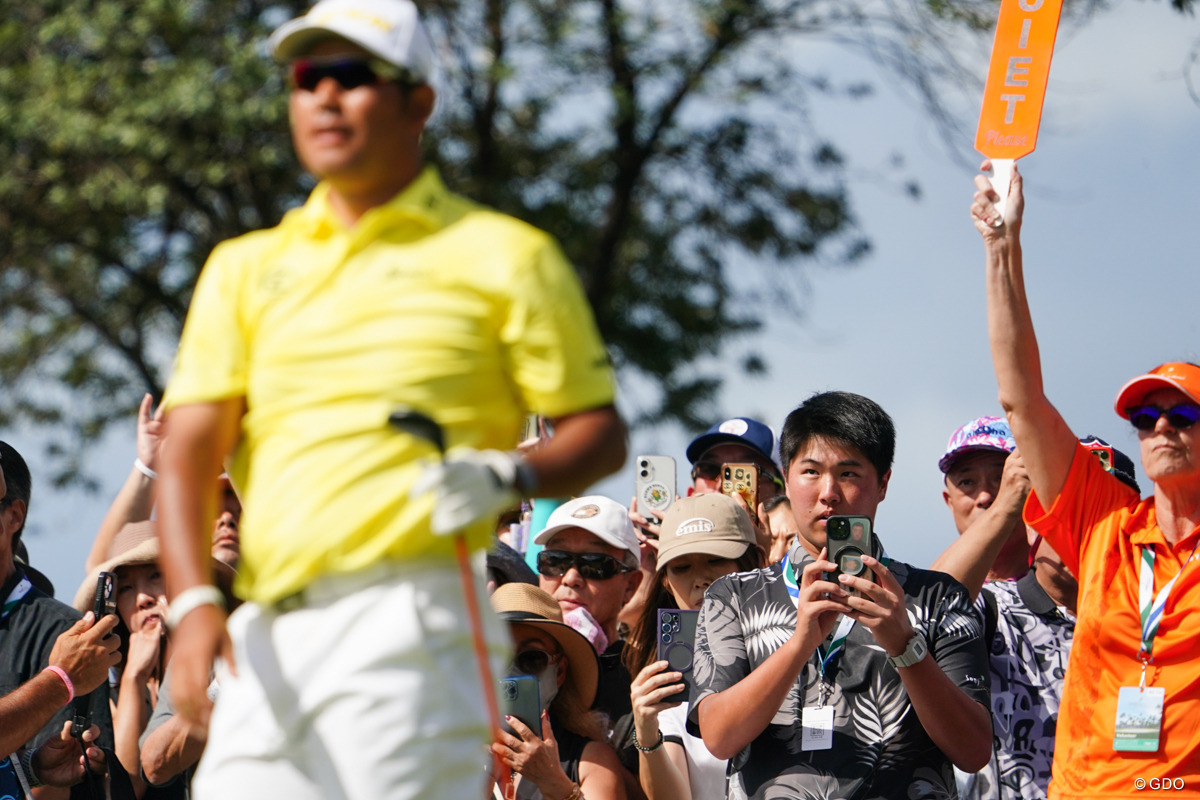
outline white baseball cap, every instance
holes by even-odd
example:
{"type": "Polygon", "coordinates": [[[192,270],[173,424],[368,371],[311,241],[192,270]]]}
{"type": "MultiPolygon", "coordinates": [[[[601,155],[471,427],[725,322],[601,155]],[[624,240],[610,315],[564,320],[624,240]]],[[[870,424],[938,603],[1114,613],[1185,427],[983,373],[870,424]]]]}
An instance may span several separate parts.
{"type": "Polygon", "coordinates": [[[596,495],[576,498],[556,508],[548,518],[546,528],[536,535],[533,543],[544,545],[558,532],[572,528],[581,528],[595,535],[606,543],[630,553],[635,564],[640,560],[640,543],[634,531],[627,508],[607,497],[596,495]]]}
{"type": "Polygon", "coordinates": [[[435,70],[435,59],[433,49],[416,7],[410,0],[321,0],[312,7],[307,14],[283,24],[270,36],[269,45],[273,56],[280,61],[288,61],[302,56],[320,42],[333,35],[358,45],[383,60],[401,69],[412,83],[429,83],[435,70]]]}

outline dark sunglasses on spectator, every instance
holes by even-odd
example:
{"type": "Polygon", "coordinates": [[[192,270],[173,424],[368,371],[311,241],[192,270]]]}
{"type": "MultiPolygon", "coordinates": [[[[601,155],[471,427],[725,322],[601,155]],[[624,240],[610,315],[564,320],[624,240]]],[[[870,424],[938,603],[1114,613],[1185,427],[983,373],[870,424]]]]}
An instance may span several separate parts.
{"type": "Polygon", "coordinates": [[[560,577],[566,574],[571,567],[575,568],[584,579],[602,580],[610,578],[618,574],[631,572],[634,568],[609,555],[600,553],[574,553],[557,550],[543,550],[537,554],[537,571],[542,575],[549,577],[560,577]]]}
{"type": "MultiPolygon", "coordinates": [[[[708,461],[698,461],[692,466],[691,478],[694,482],[699,477],[711,482],[721,479],[723,463],[708,461]]],[[[771,483],[780,491],[785,491],[785,484],[774,472],[765,468],[761,465],[758,465],[758,480],[760,484],[771,483]]]]}
{"type": "Polygon", "coordinates": [[[552,654],[540,649],[530,649],[517,654],[512,662],[517,674],[530,675],[541,675],[551,663],[557,663],[561,657],[562,653],[552,654]]]}
{"type": "Polygon", "coordinates": [[[350,90],[366,85],[374,85],[384,82],[400,81],[405,76],[402,71],[378,59],[358,57],[339,57],[335,59],[299,59],[291,63],[291,83],[295,88],[310,92],[314,91],[324,78],[333,78],[343,90],[350,90]]]}
{"type": "Polygon", "coordinates": [[[1200,421],[1200,405],[1193,403],[1181,403],[1167,409],[1152,405],[1143,405],[1130,407],[1127,411],[1131,424],[1138,430],[1149,431],[1154,429],[1159,419],[1164,415],[1172,427],[1180,430],[1189,428],[1200,421]]]}

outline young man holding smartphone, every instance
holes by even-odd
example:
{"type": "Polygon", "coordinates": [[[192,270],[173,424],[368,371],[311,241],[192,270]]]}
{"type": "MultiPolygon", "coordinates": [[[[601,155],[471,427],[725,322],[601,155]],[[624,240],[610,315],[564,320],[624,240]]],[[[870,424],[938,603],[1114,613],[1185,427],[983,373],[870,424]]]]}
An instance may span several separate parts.
{"type": "Polygon", "coordinates": [[[708,588],[699,621],[694,664],[696,695],[688,718],[715,757],[731,759],[727,796],[733,800],[771,796],[872,797],[956,796],[952,764],[972,772],[986,764],[991,750],[986,658],[979,626],[963,587],[949,578],[885,558],[880,546],[861,560],[875,575],[875,581],[841,574],[836,583],[825,578],[838,567],[827,558],[826,528],[832,516],[862,516],[873,522],[878,504],[885,498],[894,450],[894,427],[889,416],[871,399],[843,392],[816,394],[787,416],[780,441],[788,495],[799,530],[798,541],[782,564],[722,578],[708,588]]]}

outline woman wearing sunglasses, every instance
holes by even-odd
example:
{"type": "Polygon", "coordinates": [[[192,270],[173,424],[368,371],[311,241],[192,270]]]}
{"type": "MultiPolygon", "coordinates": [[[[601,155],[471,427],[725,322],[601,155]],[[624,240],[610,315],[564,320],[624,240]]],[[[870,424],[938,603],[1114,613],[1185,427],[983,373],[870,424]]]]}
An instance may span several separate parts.
{"type": "MultiPolygon", "coordinates": [[[[763,568],[766,559],[748,515],[733,498],[720,494],[700,494],[678,500],[667,512],[662,524],[657,560],[657,570],[646,604],[625,651],[626,664],[634,677],[631,690],[640,782],[650,800],[718,800],[725,797],[726,761],[711,756],[701,739],[685,731],[688,704],[671,699],[684,690],[685,671],[671,669],[672,663],[684,668],[691,660],[672,651],[671,662],[658,658],[664,624],[659,621],[659,609],[699,610],[708,586],[722,576],[763,568]]],[[[672,641],[664,645],[677,648],[682,645],[672,641]]]]}
{"type": "MultiPolygon", "coordinates": [[[[542,589],[523,583],[512,583],[499,587],[491,597],[492,606],[501,618],[509,623],[516,652],[508,675],[530,675],[538,678],[542,737],[516,717],[507,716],[505,720],[514,733],[501,731],[491,751],[517,775],[516,798],[524,800],[624,800],[619,761],[609,744],[603,716],[589,710],[596,695],[598,668],[595,652],[584,637],[564,623],[558,603],[542,589]]],[[[493,796],[500,797],[498,786],[493,796]]]]}
{"type": "MultiPolygon", "coordinates": [[[[985,175],[976,176],[971,213],[985,244],[989,334],[1000,398],[1033,485],[1023,516],[1057,552],[1079,581],[1077,623],[1057,725],[1050,798],[1126,796],[1145,785],[1144,770],[1152,762],[1156,784],[1194,788],[1200,781],[1200,682],[1196,678],[1195,644],[1200,633],[1200,560],[1200,365],[1170,361],[1130,380],[1118,391],[1115,413],[1130,422],[1139,443],[1142,468],[1153,484],[1153,495],[1144,499],[1105,469],[1080,443],[1044,392],[1040,357],[1024,283],[1020,233],[1024,207],[1022,178],[1014,169],[1003,214],[994,206],[999,199],[985,175]]],[[[1192,314],[1186,292],[1149,290],[1158,314],[1192,314]]],[[[1099,352],[1105,348],[1103,332],[1091,331],[1087,341],[1099,352]]],[[[1152,318],[1142,327],[1153,335],[1152,318]]]]}

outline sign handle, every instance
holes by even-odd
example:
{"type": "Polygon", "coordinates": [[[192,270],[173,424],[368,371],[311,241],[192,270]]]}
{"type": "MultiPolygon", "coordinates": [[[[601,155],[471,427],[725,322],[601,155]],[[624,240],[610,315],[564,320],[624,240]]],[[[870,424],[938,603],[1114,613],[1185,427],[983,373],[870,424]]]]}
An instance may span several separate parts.
{"type": "Polygon", "coordinates": [[[1000,216],[995,223],[995,228],[1003,224],[1015,163],[1015,159],[1001,158],[991,158],[992,173],[989,179],[993,189],[1000,197],[995,204],[997,210],[1000,216]]]}

